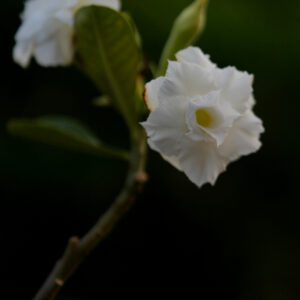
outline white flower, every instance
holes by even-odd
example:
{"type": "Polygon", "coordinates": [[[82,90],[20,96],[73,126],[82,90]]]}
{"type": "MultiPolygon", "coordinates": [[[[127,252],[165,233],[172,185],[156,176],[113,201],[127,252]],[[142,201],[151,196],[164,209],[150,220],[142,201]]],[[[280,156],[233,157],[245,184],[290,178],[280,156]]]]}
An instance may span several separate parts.
{"type": "Polygon", "coordinates": [[[28,0],[25,4],[25,9],[22,15],[23,23],[15,35],[16,44],[13,51],[13,57],[15,61],[23,67],[27,67],[33,55],[37,62],[43,66],[52,66],[67,65],[72,62],[74,49],[72,43],[73,31],[74,15],[79,8],[90,5],[101,5],[110,7],[117,10],[120,8],[120,0],[28,0]]]}
{"type": "Polygon", "coordinates": [[[238,71],[233,67],[220,69],[210,61],[208,56],[204,55],[200,49],[195,47],[190,47],[177,53],[177,61],[170,61],[168,67],[166,76],[157,78],[147,84],[144,95],[145,101],[151,113],[146,122],[142,123],[147,132],[149,146],[158,152],[174,166],[185,173],[191,181],[199,187],[208,182],[214,184],[219,174],[225,170],[227,165],[241,156],[257,151],[261,145],[259,138],[260,134],[264,131],[261,120],[255,116],[252,110],[254,99],[252,92],[252,86],[253,76],[245,72],[238,71]]]}

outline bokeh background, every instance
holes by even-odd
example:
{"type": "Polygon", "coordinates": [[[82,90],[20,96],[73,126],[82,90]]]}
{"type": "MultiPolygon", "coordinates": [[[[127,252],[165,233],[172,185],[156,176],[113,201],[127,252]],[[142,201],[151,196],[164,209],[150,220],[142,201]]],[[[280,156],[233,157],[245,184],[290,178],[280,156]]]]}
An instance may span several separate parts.
{"type": "MultiPolygon", "coordinates": [[[[220,176],[214,188],[206,184],[200,191],[183,175],[162,160],[158,154],[150,152],[148,167],[150,180],[131,212],[126,216],[110,237],[106,239],[64,288],[58,299],[88,300],[127,297],[143,299],[147,297],[171,299],[180,294],[184,299],[263,300],[300,300],[300,250],[299,185],[300,157],[299,147],[300,125],[300,74],[300,1],[225,0],[211,0],[206,31],[197,44],[220,66],[232,65],[255,74],[256,114],[263,119],[266,131],[262,138],[263,146],[259,152],[230,165],[227,172],[220,176]]],[[[64,249],[68,237],[75,234],[82,235],[109,205],[121,186],[126,172],[126,164],[61,150],[12,137],[6,133],[5,124],[11,117],[33,117],[52,114],[66,114],[83,120],[106,141],[115,145],[127,146],[126,133],[122,120],[109,108],[101,109],[91,106],[91,99],[98,95],[94,86],[74,68],[45,69],[33,64],[25,71],[12,62],[11,55],[14,34],[20,24],[19,15],[23,8],[23,0],[11,0],[2,2],[0,11],[1,39],[0,163],[1,227],[1,299],[31,299],[64,249]]],[[[143,39],[143,47],[148,60],[157,61],[174,19],[181,9],[192,1],[186,0],[123,0],[123,7],[132,13],[143,39]]]]}

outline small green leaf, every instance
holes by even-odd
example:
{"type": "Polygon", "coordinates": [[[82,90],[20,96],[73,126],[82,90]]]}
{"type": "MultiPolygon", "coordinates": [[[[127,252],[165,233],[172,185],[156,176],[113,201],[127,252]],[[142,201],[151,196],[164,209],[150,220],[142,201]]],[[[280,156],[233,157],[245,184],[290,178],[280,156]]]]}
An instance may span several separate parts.
{"type": "Polygon", "coordinates": [[[89,6],[83,8],[78,11],[75,17],[75,36],[78,59],[80,66],[102,92],[110,97],[114,106],[121,112],[129,127],[135,127],[137,120],[137,113],[135,109],[135,92],[136,82],[140,60],[140,51],[132,25],[122,13],[106,7],[98,6],[89,6]]]}
{"type": "Polygon", "coordinates": [[[175,21],[168,40],[167,41],[162,54],[156,76],[161,76],[165,74],[167,68],[168,60],[174,60],[177,52],[189,46],[200,36],[204,29],[206,20],[206,10],[209,0],[194,0],[191,4],[182,11],[176,19],[175,21]]]}
{"type": "Polygon", "coordinates": [[[34,119],[14,119],[9,121],[7,125],[8,131],[13,135],[33,140],[61,148],[98,156],[113,157],[119,158],[124,160],[128,159],[128,152],[104,144],[83,124],[79,121],[69,117],[55,116],[46,116],[34,119]]]}

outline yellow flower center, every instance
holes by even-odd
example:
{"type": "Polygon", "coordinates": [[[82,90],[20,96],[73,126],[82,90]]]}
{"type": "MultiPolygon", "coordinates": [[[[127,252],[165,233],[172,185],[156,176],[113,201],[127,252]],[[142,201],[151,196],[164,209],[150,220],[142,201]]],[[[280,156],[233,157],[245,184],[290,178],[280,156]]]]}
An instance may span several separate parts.
{"type": "Polygon", "coordinates": [[[212,116],[204,109],[199,109],[195,112],[196,116],[196,119],[198,124],[203,127],[209,127],[211,124],[213,120],[212,116]]]}

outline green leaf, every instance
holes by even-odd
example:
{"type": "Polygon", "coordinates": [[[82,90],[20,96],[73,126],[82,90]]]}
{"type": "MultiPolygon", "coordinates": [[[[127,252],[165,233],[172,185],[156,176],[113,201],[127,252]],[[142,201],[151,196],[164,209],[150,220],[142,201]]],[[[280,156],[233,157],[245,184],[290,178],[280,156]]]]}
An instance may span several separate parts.
{"type": "Polygon", "coordinates": [[[191,4],[182,11],[176,19],[170,34],[163,51],[156,76],[163,76],[165,73],[167,68],[168,60],[174,60],[177,52],[191,45],[202,33],[204,29],[206,20],[206,11],[209,0],[194,0],[191,4]]]}
{"type": "Polygon", "coordinates": [[[79,121],[70,117],[54,116],[46,116],[34,119],[16,119],[10,120],[7,124],[7,128],[10,133],[17,136],[37,141],[46,144],[70,150],[98,156],[113,157],[119,158],[124,160],[128,159],[128,152],[104,144],[83,124],[79,121]]]}
{"type": "Polygon", "coordinates": [[[122,14],[124,17],[128,22],[130,24],[132,28],[133,33],[134,33],[137,45],[141,48],[142,44],[142,39],[140,34],[136,26],[134,21],[129,13],[125,12],[122,12],[122,14]]]}
{"type": "Polygon", "coordinates": [[[106,7],[98,6],[90,6],[82,8],[78,11],[75,17],[75,36],[78,58],[80,66],[102,92],[110,97],[114,106],[120,111],[130,128],[136,127],[137,115],[135,101],[135,94],[136,82],[140,60],[140,51],[136,39],[136,32],[134,32],[132,24],[128,20],[122,13],[106,7]]]}

